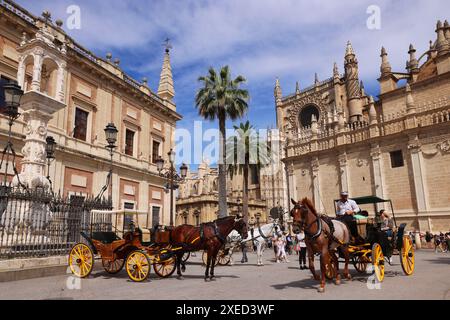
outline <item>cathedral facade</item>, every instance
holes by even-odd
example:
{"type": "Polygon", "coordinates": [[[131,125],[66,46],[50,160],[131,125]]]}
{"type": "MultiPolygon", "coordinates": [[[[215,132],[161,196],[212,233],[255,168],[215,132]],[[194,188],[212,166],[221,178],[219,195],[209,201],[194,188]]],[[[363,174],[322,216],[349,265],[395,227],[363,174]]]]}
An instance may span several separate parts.
{"type": "MultiPolygon", "coordinates": [[[[335,212],[334,203],[341,191],[349,191],[350,197],[371,196],[392,200],[397,223],[406,222],[409,230],[428,231],[444,231],[450,229],[450,30],[448,22],[443,23],[439,21],[436,29],[437,39],[430,43],[430,49],[419,56],[413,46],[409,47],[406,72],[395,72],[390,66],[387,49],[381,48],[380,93],[377,99],[367,95],[360,80],[357,54],[349,41],[347,45],[344,62],[345,73],[341,75],[335,63],[332,77],[323,81],[316,80],[313,85],[302,90],[297,86],[295,93],[283,97],[279,79],[275,87],[275,98],[277,122],[284,146],[283,162],[287,173],[287,194],[296,200],[306,197],[313,199],[316,207],[319,211],[333,216],[335,212]]],[[[382,208],[381,204],[375,208],[371,206],[363,207],[371,213],[382,208]]],[[[391,210],[388,204],[384,209],[391,210]]]]}

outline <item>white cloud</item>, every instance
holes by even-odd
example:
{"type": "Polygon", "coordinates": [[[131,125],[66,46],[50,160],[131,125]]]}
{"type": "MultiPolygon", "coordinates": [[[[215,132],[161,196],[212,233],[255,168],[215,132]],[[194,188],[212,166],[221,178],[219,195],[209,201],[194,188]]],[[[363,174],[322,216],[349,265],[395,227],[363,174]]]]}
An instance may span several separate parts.
{"type": "Polygon", "coordinates": [[[265,100],[272,96],[274,77],[280,76],[284,95],[294,91],[295,81],[299,80],[302,87],[312,84],[316,71],[322,80],[331,76],[333,62],[337,62],[342,73],[346,40],[351,40],[360,62],[361,79],[374,83],[379,74],[379,53],[381,45],[385,46],[394,69],[404,71],[409,43],[414,43],[420,54],[426,50],[430,39],[435,39],[434,29],[437,19],[445,19],[450,7],[448,0],[421,1],[417,0],[400,0],[396,1],[380,0],[343,1],[325,0],[219,0],[103,1],[43,0],[39,1],[19,0],[21,4],[36,14],[48,7],[53,14],[54,19],[66,16],[65,10],[68,5],[75,4],[80,5],[82,17],[82,30],[68,32],[83,44],[94,51],[118,51],[123,55],[127,68],[137,75],[151,75],[150,84],[156,88],[162,60],[162,40],[167,36],[173,39],[172,63],[176,82],[177,100],[187,104],[181,108],[192,108],[197,76],[206,72],[210,65],[218,67],[228,63],[234,72],[246,75],[251,90],[259,93],[263,89],[268,91],[267,95],[253,97],[253,101],[269,106],[274,102],[265,100]],[[381,9],[381,30],[369,30],[366,26],[367,15],[366,10],[369,5],[378,5],[381,9]]]}

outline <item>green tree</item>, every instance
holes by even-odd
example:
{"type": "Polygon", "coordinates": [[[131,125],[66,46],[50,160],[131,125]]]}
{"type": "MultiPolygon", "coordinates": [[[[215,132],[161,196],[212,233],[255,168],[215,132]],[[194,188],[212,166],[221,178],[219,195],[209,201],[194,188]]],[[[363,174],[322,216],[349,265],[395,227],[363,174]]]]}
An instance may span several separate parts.
{"type": "Polygon", "coordinates": [[[228,215],[227,210],[226,165],[226,119],[235,120],[242,117],[248,109],[249,94],[247,90],[241,88],[241,85],[247,81],[243,76],[239,76],[232,80],[229,66],[221,67],[219,74],[213,67],[209,68],[207,75],[199,77],[199,81],[203,85],[198,91],[195,98],[196,102],[196,106],[200,114],[204,119],[213,121],[217,119],[219,123],[220,138],[219,141],[219,162],[218,166],[219,172],[219,217],[224,217],[228,215]]]}
{"type": "Polygon", "coordinates": [[[238,173],[242,175],[243,181],[243,197],[242,201],[243,205],[242,211],[244,220],[248,223],[249,191],[249,175],[251,167],[254,167],[259,174],[261,167],[268,164],[271,158],[270,151],[265,139],[261,138],[252,125],[251,126],[248,120],[246,123],[242,123],[238,126],[234,126],[236,135],[228,139],[227,144],[227,161],[228,171],[231,177],[232,177],[238,173]]]}

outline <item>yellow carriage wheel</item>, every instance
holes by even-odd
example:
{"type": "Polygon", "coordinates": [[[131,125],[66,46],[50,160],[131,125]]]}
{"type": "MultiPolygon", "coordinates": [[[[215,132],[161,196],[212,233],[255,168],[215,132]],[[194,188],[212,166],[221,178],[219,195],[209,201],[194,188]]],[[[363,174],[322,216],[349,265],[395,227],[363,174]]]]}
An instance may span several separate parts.
{"type": "Polygon", "coordinates": [[[414,250],[413,243],[410,237],[404,235],[403,239],[403,243],[402,248],[400,253],[401,265],[403,270],[406,275],[412,275],[414,271],[415,263],[415,254],[414,250]]]}
{"type": "Polygon", "coordinates": [[[137,250],[130,253],[126,261],[126,270],[128,274],[129,278],[135,282],[140,282],[145,281],[148,277],[150,273],[151,264],[149,258],[146,253],[141,251],[137,250]]]}
{"type": "MultiPolygon", "coordinates": [[[[207,251],[204,251],[202,257],[204,267],[205,266],[207,265],[207,259],[208,255],[207,251]]],[[[219,262],[219,259],[220,251],[216,258],[215,265],[216,266],[217,266],[219,262]]]]}
{"type": "Polygon", "coordinates": [[[353,256],[353,264],[356,270],[360,273],[365,273],[367,268],[367,263],[368,265],[369,260],[366,256],[362,255],[357,255],[359,256],[353,256]]]}
{"type": "Polygon", "coordinates": [[[166,260],[160,262],[153,265],[154,270],[157,275],[162,278],[167,278],[171,276],[174,272],[176,268],[176,258],[177,257],[173,256],[172,257],[166,260]]]}
{"type": "Polygon", "coordinates": [[[220,250],[217,256],[216,262],[217,261],[219,265],[224,266],[228,265],[230,262],[230,256],[227,254],[226,254],[224,250],[220,250]]]}
{"type": "Polygon", "coordinates": [[[116,274],[121,271],[125,263],[125,260],[123,259],[116,259],[112,261],[104,260],[102,258],[102,264],[106,272],[110,274],[116,274]]]}
{"type": "Polygon", "coordinates": [[[376,243],[372,246],[372,262],[375,273],[376,279],[377,277],[378,282],[382,282],[384,279],[385,272],[384,257],[380,244],[376,243]]]}
{"type": "Polygon", "coordinates": [[[89,276],[93,269],[94,263],[94,253],[90,247],[83,243],[79,243],[74,245],[71,250],[69,256],[69,262],[68,262],[71,272],[76,276],[81,278],[85,278],[89,276]]]}

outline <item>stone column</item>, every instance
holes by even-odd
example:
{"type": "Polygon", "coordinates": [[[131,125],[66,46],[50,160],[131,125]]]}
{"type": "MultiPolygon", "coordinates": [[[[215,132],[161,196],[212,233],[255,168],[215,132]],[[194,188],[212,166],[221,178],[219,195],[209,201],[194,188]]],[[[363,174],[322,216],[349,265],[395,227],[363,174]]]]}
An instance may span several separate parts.
{"type": "Polygon", "coordinates": [[[414,138],[410,140],[408,144],[408,148],[410,152],[412,167],[415,190],[417,203],[418,215],[422,212],[427,212],[428,208],[426,187],[424,179],[423,158],[420,144],[416,135],[414,138]]]}
{"type": "Polygon", "coordinates": [[[22,171],[19,176],[14,177],[13,182],[13,186],[19,186],[19,182],[29,188],[34,188],[41,187],[47,190],[50,186],[46,176],[45,168],[46,164],[46,140],[48,128],[48,124],[54,113],[65,107],[65,105],[47,96],[35,91],[31,91],[24,94],[21,101],[21,106],[26,124],[25,135],[25,144],[22,150],[23,155],[22,166],[22,171]]]}
{"type": "MultiPolygon", "coordinates": [[[[288,168],[289,180],[289,185],[290,189],[289,191],[290,197],[297,201],[298,194],[297,193],[297,189],[295,176],[294,165],[295,164],[291,163],[288,168]]],[[[288,198],[289,204],[291,199],[289,199],[288,198]]]]}
{"type": "Polygon", "coordinates": [[[17,76],[17,81],[19,85],[20,87],[21,85],[22,90],[25,90],[25,71],[26,73],[25,66],[25,56],[20,56],[19,58],[17,76]]]}
{"type": "Polygon", "coordinates": [[[318,212],[323,212],[323,207],[320,195],[320,190],[319,169],[319,162],[317,157],[314,157],[311,163],[312,175],[313,185],[314,205],[318,212]]]}
{"type": "MultiPolygon", "coordinates": [[[[373,145],[370,152],[372,163],[373,175],[374,179],[375,195],[380,198],[384,199],[384,186],[383,171],[381,153],[379,145],[373,145]]],[[[384,203],[380,203],[376,205],[377,210],[385,209],[384,203]]]]}
{"type": "Polygon", "coordinates": [[[66,62],[61,62],[58,67],[57,75],[56,90],[56,94],[55,96],[57,100],[63,103],[64,103],[65,99],[65,84],[66,66],[66,62]]]}
{"type": "Polygon", "coordinates": [[[31,90],[36,91],[40,91],[41,83],[41,76],[43,60],[44,52],[42,49],[38,48],[34,51],[34,58],[33,73],[31,86],[31,90]]]}
{"type": "Polygon", "coordinates": [[[349,192],[348,173],[348,169],[347,156],[346,152],[343,153],[338,155],[339,167],[340,176],[341,188],[341,192],[349,192]]]}

